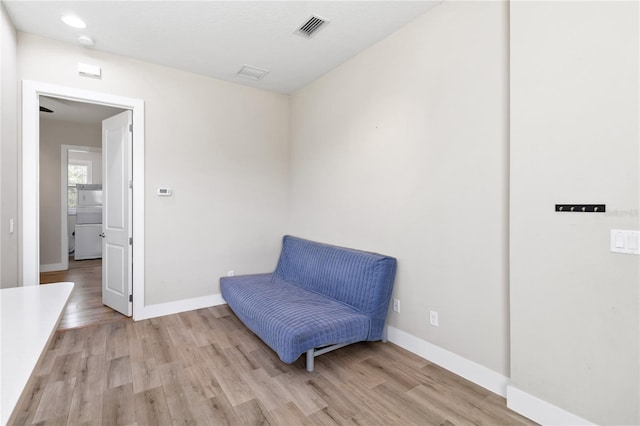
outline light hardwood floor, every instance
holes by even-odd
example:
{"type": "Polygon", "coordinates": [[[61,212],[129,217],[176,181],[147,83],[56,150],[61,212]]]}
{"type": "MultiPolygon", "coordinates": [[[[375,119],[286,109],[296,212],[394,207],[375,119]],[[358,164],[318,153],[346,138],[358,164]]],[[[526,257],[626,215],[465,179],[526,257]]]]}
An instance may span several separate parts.
{"type": "Polygon", "coordinates": [[[68,270],[40,273],[40,283],[44,284],[67,281],[74,282],[75,286],[57,330],[62,330],[106,323],[125,318],[124,316],[102,304],[102,259],[75,261],[70,258],[68,270]]]}
{"type": "Polygon", "coordinates": [[[284,364],[224,306],[214,307],[137,322],[123,320],[100,325],[58,332],[27,385],[10,424],[182,425],[193,424],[228,425],[329,425],[338,424],[361,425],[530,425],[535,424],[506,408],[504,399],[392,344],[379,342],[355,344],[318,357],[314,373],[305,372],[304,356],[292,365],[284,364]]]}

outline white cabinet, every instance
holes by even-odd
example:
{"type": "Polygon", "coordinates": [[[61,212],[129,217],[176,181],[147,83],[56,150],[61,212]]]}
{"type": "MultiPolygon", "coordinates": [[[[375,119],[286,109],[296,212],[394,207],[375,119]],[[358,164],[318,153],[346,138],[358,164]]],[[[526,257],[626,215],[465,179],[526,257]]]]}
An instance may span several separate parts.
{"type": "Polygon", "coordinates": [[[79,260],[101,258],[102,256],[102,239],[100,235],[102,232],[102,224],[77,224],[75,228],[75,252],[74,259],[79,260]]]}

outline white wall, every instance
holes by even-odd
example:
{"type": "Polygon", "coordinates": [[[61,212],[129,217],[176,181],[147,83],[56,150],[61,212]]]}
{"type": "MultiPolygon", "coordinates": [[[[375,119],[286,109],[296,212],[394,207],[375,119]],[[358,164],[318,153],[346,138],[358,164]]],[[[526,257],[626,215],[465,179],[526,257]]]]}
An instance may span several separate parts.
{"type": "Polygon", "coordinates": [[[639,127],[639,2],[511,2],[511,378],[513,387],[597,424],[640,424],[640,363],[639,256],[609,253],[609,229],[639,229],[639,127]],[[555,203],[606,203],[607,214],[554,213],[555,203]]]}
{"type": "Polygon", "coordinates": [[[445,2],[363,53],[334,70],[294,95],[292,104],[291,229],[294,234],[331,243],[375,251],[397,257],[399,263],[394,294],[401,302],[401,314],[389,313],[389,324],[504,375],[508,375],[508,196],[508,23],[506,2],[445,2]],[[440,327],[428,326],[429,310],[439,311],[440,327]]]}
{"type": "Polygon", "coordinates": [[[6,13],[4,6],[0,4],[0,159],[0,193],[2,202],[0,204],[0,288],[13,287],[19,283],[18,252],[18,191],[18,156],[17,109],[18,105],[16,73],[16,49],[17,39],[16,32],[6,13]],[[16,228],[13,234],[9,233],[9,219],[15,219],[16,228]]]}
{"type": "Polygon", "coordinates": [[[19,32],[18,43],[18,78],[38,81],[145,100],[145,188],[133,188],[145,192],[145,301],[147,305],[176,301],[219,293],[218,279],[232,269],[238,274],[269,271],[274,268],[285,227],[288,205],[287,188],[288,176],[289,101],[287,97],[208,78],[191,73],[73,46],[19,32]],[[78,61],[102,66],[103,80],[79,77],[77,73],[78,61]],[[173,188],[172,197],[156,197],[155,192],[160,186],[173,188]]]}
{"type": "MultiPolygon", "coordinates": [[[[41,265],[52,265],[59,264],[63,258],[61,251],[61,197],[61,145],[70,145],[102,147],[101,124],[85,124],[40,118],[40,261],[41,265]]],[[[99,178],[101,183],[101,165],[99,160],[97,166],[93,171],[99,178]]]]}

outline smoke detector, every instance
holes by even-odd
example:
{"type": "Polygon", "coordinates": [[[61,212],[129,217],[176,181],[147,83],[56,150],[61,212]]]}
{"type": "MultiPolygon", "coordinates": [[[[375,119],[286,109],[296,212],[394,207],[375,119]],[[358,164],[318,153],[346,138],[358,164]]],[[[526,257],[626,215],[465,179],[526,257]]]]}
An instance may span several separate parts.
{"type": "Polygon", "coordinates": [[[301,36],[306,38],[310,38],[314,35],[321,29],[325,27],[329,22],[329,21],[316,15],[312,15],[311,17],[306,20],[303,24],[298,27],[294,33],[301,36]]]}
{"type": "Polygon", "coordinates": [[[79,44],[85,47],[92,47],[94,46],[94,42],[92,38],[86,35],[82,35],[78,36],[77,40],[79,44]]]}

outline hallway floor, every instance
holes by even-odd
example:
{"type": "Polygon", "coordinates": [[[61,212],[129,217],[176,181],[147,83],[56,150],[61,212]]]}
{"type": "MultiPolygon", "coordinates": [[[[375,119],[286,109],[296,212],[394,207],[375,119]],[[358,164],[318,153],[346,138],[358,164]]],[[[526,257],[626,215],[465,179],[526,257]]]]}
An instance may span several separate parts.
{"type": "Polygon", "coordinates": [[[102,259],[75,261],[70,257],[68,271],[45,272],[40,274],[40,284],[69,281],[76,283],[61,320],[57,330],[65,330],[99,324],[103,324],[122,319],[126,317],[102,304],[102,259]]]}

